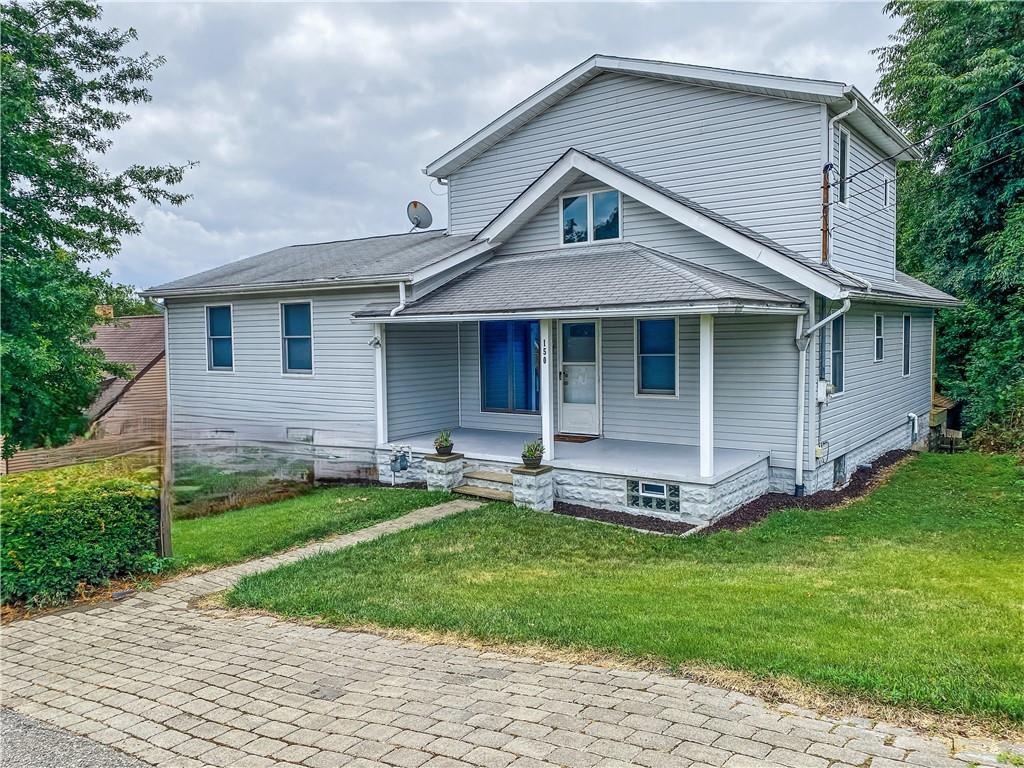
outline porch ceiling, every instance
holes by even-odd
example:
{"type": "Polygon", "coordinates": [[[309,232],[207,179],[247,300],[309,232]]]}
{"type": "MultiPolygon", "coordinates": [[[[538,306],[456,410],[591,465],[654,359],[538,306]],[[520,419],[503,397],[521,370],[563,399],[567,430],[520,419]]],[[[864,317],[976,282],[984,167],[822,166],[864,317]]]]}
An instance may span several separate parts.
{"type": "MultiPolygon", "coordinates": [[[[715,474],[710,477],[701,477],[698,446],[600,438],[584,443],[555,442],[555,458],[546,457],[545,462],[557,468],[590,471],[605,474],[714,485],[769,457],[765,452],[724,448],[714,448],[715,474]]],[[[483,461],[520,463],[522,446],[527,441],[540,439],[539,432],[526,432],[457,428],[451,431],[456,452],[465,454],[468,458],[483,461]]],[[[409,446],[415,453],[434,453],[433,440],[437,433],[433,432],[392,440],[392,444],[409,446]]]]}
{"type": "MultiPolygon", "coordinates": [[[[525,254],[496,257],[412,303],[396,314],[395,320],[526,314],[543,316],[555,313],[595,316],[612,313],[684,311],[688,308],[703,312],[728,311],[799,312],[802,304],[795,298],[691,262],[630,242],[618,242],[601,245],[565,247],[525,254]]],[[[393,306],[370,306],[354,314],[367,318],[389,317],[393,306]]]]}

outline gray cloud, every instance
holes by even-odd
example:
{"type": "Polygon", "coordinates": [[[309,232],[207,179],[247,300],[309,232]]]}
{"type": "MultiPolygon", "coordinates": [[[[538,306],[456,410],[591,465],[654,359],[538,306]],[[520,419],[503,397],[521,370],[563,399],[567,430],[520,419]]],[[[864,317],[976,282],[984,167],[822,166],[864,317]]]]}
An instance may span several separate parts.
{"type": "Polygon", "coordinates": [[[144,232],[124,242],[121,254],[108,265],[119,281],[148,286],[281,245],[378,234],[406,230],[405,203],[415,197],[428,203],[442,226],[446,216],[444,199],[433,194],[422,167],[524,97],[595,52],[847,81],[869,92],[877,79],[872,48],[882,45],[896,25],[876,3],[693,4],[240,4],[126,3],[106,6],[104,23],[139,30],[139,48],[168,58],[152,84],[153,102],[133,108],[133,121],[118,134],[105,162],[115,169],[128,163],[201,162],[182,186],[195,197],[180,209],[139,207],[144,232]]]}

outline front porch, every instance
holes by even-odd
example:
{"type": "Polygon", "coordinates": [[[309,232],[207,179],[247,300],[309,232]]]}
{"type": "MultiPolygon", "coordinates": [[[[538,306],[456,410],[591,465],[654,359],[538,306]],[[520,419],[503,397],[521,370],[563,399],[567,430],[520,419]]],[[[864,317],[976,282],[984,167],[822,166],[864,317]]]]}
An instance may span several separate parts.
{"type": "MultiPolygon", "coordinates": [[[[554,441],[554,456],[546,454],[544,462],[556,468],[583,471],[625,477],[638,477],[698,484],[715,485],[767,459],[768,452],[722,448],[714,449],[714,475],[702,476],[700,469],[700,450],[697,446],[605,438],[600,437],[583,443],[554,441]]],[[[465,455],[472,463],[517,465],[521,463],[521,452],[524,443],[541,437],[540,433],[468,428],[456,428],[451,430],[456,452],[465,455]]],[[[429,432],[401,439],[395,443],[410,448],[414,454],[434,454],[433,442],[437,432],[429,432]]]]}

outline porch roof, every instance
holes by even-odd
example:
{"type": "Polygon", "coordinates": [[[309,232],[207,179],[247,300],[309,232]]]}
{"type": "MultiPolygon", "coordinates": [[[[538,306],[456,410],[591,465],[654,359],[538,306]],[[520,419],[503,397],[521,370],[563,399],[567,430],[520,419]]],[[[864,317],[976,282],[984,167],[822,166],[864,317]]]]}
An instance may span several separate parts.
{"type": "Polygon", "coordinates": [[[355,317],[397,320],[432,319],[467,316],[530,314],[540,316],[570,312],[577,315],[619,314],[625,311],[647,312],[722,311],[800,312],[802,303],[792,297],[703,266],[630,242],[618,242],[599,245],[564,247],[524,254],[495,257],[407,306],[393,317],[389,316],[395,304],[372,304],[355,313],[355,317]]]}

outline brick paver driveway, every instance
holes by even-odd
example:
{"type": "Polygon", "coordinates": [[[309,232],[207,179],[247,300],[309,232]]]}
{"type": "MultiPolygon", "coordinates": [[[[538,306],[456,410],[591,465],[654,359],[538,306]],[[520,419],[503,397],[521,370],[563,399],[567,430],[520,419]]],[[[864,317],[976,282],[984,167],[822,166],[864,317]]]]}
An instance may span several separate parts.
{"type": "MultiPolygon", "coordinates": [[[[845,766],[967,766],[950,756],[950,742],[919,737],[908,730],[856,720],[832,721],[804,711],[776,709],[755,698],[661,674],[544,662],[447,645],[428,645],[279,621],[272,618],[189,608],[191,599],[226,588],[242,574],[279,565],[322,549],[335,549],[468,508],[462,501],[414,512],[406,517],[292,552],[183,579],[125,601],[18,622],[4,629],[3,704],[21,713],[114,746],[149,763],[164,766],[229,766],[237,768],[300,764],[312,768],[343,766],[602,766],[845,766]]],[[[994,757],[961,754],[966,760],[995,763],[994,757]]]]}

